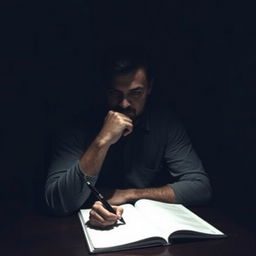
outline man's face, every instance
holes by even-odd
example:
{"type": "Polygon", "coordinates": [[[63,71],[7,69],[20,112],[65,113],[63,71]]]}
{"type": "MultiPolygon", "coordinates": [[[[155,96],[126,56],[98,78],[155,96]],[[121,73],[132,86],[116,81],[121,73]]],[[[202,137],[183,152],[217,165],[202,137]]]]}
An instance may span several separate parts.
{"type": "Polygon", "coordinates": [[[150,86],[146,76],[146,71],[142,68],[140,68],[135,71],[128,74],[117,76],[114,78],[112,87],[108,89],[108,103],[110,108],[115,111],[122,113],[126,115],[132,119],[134,119],[142,113],[148,96],[150,93],[150,86]]]}

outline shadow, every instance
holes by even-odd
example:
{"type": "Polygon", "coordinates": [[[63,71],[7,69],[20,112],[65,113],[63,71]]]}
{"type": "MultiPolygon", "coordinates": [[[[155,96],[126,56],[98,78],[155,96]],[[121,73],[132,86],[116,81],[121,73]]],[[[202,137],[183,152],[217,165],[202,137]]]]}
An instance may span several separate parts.
{"type": "Polygon", "coordinates": [[[92,229],[99,230],[111,230],[119,226],[124,225],[125,225],[125,224],[121,222],[117,222],[114,224],[109,226],[103,227],[101,227],[93,225],[88,221],[85,223],[86,226],[92,229]]]}

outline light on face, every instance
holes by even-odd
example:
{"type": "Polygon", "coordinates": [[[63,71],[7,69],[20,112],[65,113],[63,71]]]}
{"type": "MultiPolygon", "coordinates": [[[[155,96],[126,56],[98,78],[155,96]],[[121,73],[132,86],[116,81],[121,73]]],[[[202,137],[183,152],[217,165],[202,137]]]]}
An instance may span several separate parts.
{"type": "Polygon", "coordinates": [[[121,101],[119,105],[123,108],[126,108],[130,106],[131,105],[129,101],[124,97],[121,101]]]}
{"type": "Polygon", "coordinates": [[[123,92],[116,89],[110,89],[108,92],[109,101],[115,105],[117,105],[121,103],[125,103],[125,105],[129,105],[137,101],[142,98],[143,94],[144,96],[145,89],[141,87],[136,88],[132,89],[127,93],[123,93],[123,92]]]}

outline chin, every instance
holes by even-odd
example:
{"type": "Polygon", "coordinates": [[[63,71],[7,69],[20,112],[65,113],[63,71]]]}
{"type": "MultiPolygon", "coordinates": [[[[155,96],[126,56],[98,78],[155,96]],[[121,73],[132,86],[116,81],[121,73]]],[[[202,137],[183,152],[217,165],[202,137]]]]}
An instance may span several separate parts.
{"type": "Polygon", "coordinates": [[[137,115],[135,110],[128,110],[122,109],[118,109],[117,112],[119,112],[127,116],[132,119],[136,118],[137,115]]]}
{"type": "Polygon", "coordinates": [[[132,119],[135,119],[137,117],[136,113],[132,112],[124,112],[122,113],[132,119]]]}
{"type": "Polygon", "coordinates": [[[137,117],[137,115],[135,114],[131,115],[128,115],[129,118],[133,120],[135,120],[137,117]]]}

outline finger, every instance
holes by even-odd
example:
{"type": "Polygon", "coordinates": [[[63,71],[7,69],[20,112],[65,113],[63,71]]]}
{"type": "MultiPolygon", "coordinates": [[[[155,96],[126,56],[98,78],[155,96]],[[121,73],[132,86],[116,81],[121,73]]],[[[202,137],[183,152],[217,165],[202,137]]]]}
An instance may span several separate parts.
{"type": "Polygon", "coordinates": [[[103,216],[101,216],[96,212],[92,210],[90,213],[89,220],[91,225],[99,227],[105,227],[110,226],[116,223],[116,220],[106,220],[101,217],[103,216]]]}
{"type": "Polygon", "coordinates": [[[122,113],[118,112],[115,112],[111,111],[113,115],[114,116],[121,119],[121,120],[126,121],[132,123],[133,122],[131,118],[130,118],[126,115],[122,113]]]}
{"type": "Polygon", "coordinates": [[[93,205],[92,210],[94,211],[106,221],[116,221],[117,219],[117,215],[108,211],[106,208],[104,208],[103,204],[99,201],[98,201],[93,205]]]}
{"type": "Polygon", "coordinates": [[[104,218],[97,213],[96,211],[92,210],[90,212],[89,219],[92,224],[95,223],[103,224],[104,222],[104,218]]]}
{"type": "Polygon", "coordinates": [[[133,125],[129,123],[126,123],[125,125],[125,129],[123,135],[123,136],[127,136],[128,135],[133,131],[133,125]]]}
{"type": "Polygon", "coordinates": [[[90,217],[89,215],[90,222],[92,225],[100,227],[104,227],[112,225],[118,220],[118,216],[114,214],[109,212],[104,208],[102,203],[100,201],[96,201],[93,206],[90,212],[90,217]]]}
{"type": "Polygon", "coordinates": [[[116,116],[115,115],[115,112],[111,110],[109,112],[108,110],[107,116],[106,114],[105,121],[106,121],[112,117],[116,116]]]}
{"type": "Polygon", "coordinates": [[[122,119],[127,122],[132,123],[133,123],[132,119],[127,116],[128,115],[120,114],[122,115],[122,119]]]}
{"type": "Polygon", "coordinates": [[[115,209],[116,213],[116,214],[118,217],[118,219],[121,219],[123,212],[123,208],[119,206],[114,206],[113,208],[115,209]]]}

